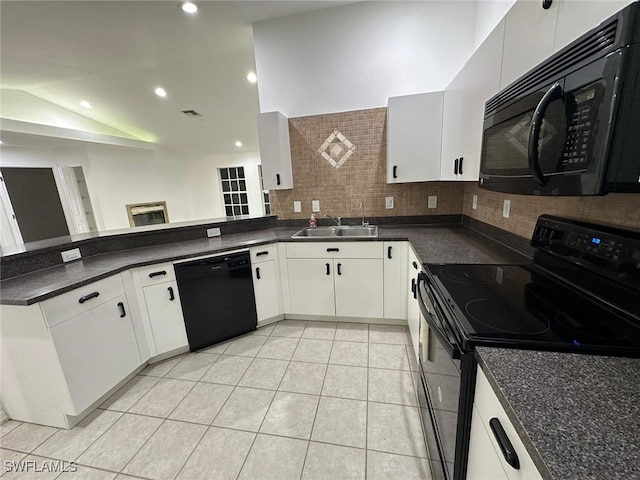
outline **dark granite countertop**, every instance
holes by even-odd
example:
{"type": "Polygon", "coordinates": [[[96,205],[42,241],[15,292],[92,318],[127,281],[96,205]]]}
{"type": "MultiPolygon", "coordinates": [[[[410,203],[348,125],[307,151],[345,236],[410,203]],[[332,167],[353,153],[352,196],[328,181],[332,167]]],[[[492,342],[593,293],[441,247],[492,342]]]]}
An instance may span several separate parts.
{"type": "Polygon", "coordinates": [[[638,398],[640,391],[640,359],[479,347],[476,352],[479,363],[543,477],[558,480],[621,480],[640,479],[640,405],[638,398]]]}
{"type": "Polygon", "coordinates": [[[304,242],[315,241],[409,241],[423,263],[528,263],[528,258],[495,241],[462,225],[446,226],[413,226],[407,227],[379,227],[378,238],[302,239],[290,239],[299,228],[279,228],[258,230],[212,238],[193,240],[119,251],[86,257],[81,260],[40,270],[4,280],[0,284],[0,304],[13,305],[30,305],[131,268],[163,262],[183,259],[280,241],[304,242]]]}

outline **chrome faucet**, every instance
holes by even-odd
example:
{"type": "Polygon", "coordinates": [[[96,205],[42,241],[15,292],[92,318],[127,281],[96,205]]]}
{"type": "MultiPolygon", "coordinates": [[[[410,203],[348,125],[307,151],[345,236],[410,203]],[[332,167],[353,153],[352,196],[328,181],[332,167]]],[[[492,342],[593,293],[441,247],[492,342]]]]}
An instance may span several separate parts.
{"type": "Polygon", "coordinates": [[[364,209],[364,204],[362,200],[360,205],[362,212],[362,226],[366,226],[368,225],[368,221],[366,224],[365,220],[364,209]]]}
{"type": "Polygon", "coordinates": [[[327,214],[325,214],[325,218],[329,218],[335,222],[338,226],[341,226],[342,217],[333,217],[327,214]]]}

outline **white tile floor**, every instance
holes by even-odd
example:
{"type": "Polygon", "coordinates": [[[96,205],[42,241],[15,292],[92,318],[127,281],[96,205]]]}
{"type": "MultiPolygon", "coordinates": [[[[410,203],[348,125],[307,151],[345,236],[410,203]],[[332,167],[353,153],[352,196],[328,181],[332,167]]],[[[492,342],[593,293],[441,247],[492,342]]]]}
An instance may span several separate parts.
{"type": "Polygon", "coordinates": [[[197,353],[186,354],[148,367],[70,431],[11,421],[1,426],[2,478],[84,480],[130,479],[231,480],[352,480],[431,480],[415,394],[416,366],[409,352],[410,339],[406,327],[397,326],[285,320],[197,353]],[[9,471],[11,463],[35,461],[36,466],[54,465],[51,460],[77,461],[77,472],[9,471]]]}

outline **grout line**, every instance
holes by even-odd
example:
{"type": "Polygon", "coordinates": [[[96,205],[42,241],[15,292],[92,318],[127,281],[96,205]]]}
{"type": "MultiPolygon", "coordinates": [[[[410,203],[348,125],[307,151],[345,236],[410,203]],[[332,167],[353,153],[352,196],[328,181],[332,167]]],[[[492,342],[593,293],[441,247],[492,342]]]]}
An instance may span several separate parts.
{"type": "MultiPolygon", "coordinates": [[[[368,450],[369,431],[368,427],[369,421],[369,385],[370,363],[370,342],[368,342],[367,347],[367,403],[366,405],[367,409],[365,421],[365,468],[364,466],[365,480],[367,477],[368,450]]],[[[368,325],[368,339],[370,339],[370,325],[368,325]]]]}

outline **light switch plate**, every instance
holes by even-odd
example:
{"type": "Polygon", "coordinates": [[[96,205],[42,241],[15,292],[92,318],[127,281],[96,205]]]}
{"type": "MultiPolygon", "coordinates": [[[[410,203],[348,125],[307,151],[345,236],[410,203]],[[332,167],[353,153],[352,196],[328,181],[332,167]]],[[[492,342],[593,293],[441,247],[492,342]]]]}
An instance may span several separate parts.
{"type": "Polygon", "coordinates": [[[61,254],[63,262],[67,262],[82,258],[81,257],[81,254],[79,248],[74,249],[61,252],[61,254]]]}
{"type": "Polygon", "coordinates": [[[385,199],[386,209],[393,209],[394,207],[394,197],[386,197],[385,199]]]}
{"type": "Polygon", "coordinates": [[[509,218],[510,214],[510,211],[511,201],[505,199],[503,205],[503,211],[502,216],[505,218],[509,218]]]}
{"type": "Polygon", "coordinates": [[[220,228],[216,228],[218,227],[214,228],[211,228],[207,229],[207,236],[210,237],[214,237],[219,236],[221,235],[221,231],[220,228]]]}
{"type": "Polygon", "coordinates": [[[428,199],[428,208],[437,208],[437,196],[429,196],[428,199]]]}
{"type": "Polygon", "coordinates": [[[477,208],[478,197],[477,195],[473,195],[472,198],[472,209],[476,210],[477,208]]]}
{"type": "Polygon", "coordinates": [[[302,211],[301,202],[302,201],[294,201],[293,204],[293,210],[295,213],[299,213],[302,211]]]}
{"type": "Polygon", "coordinates": [[[319,212],[320,210],[320,204],[319,200],[312,200],[312,212],[319,212]]]}

